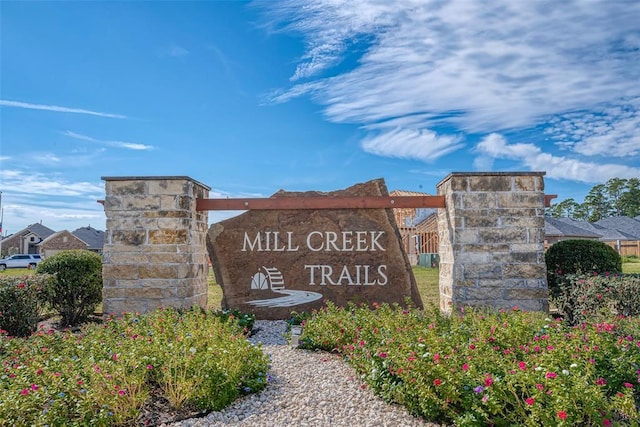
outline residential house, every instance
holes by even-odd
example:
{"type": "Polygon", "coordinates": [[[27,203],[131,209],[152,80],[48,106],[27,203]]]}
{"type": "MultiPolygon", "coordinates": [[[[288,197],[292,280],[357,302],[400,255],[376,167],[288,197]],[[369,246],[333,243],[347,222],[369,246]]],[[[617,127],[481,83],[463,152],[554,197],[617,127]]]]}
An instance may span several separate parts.
{"type": "Polygon", "coordinates": [[[24,229],[2,239],[2,257],[13,254],[20,253],[26,254],[29,253],[39,253],[39,248],[37,245],[45,239],[56,232],[40,223],[36,223],[30,225],[24,229]]]}
{"type": "Polygon", "coordinates": [[[546,248],[559,241],[571,239],[578,239],[599,240],[600,235],[593,231],[588,230],[571,223],[568,223],[561,218],[545,217],[545,238],[544,243],[546,248]]]}
{"type": "Polygon", "coordinates": [[[63,230],[55,233],[46,238],[39,243],[38,244],[40,254],[45,258],[55,254],[63,250],[80,249],[88,249],[88,244],[67,230],[63,230]]]}
{"type": "MultiPolygon", "coordinates": [[[[393,211],[401,236],[405,250],[412,265],[418,264],[425,251],[430,250],[437,255],[437,226],[434,215],[438,210],[431,208],[394,208],[393,211]],[[435,223],[435,227],[429,227],[435,223]]],[[[432,196],[428,193],[400,190],[393,190],[388,195],[396,197],[413,196],[432,196]]],[[[431,265],[431,261],[427,264],[431,265]]]]}
{"type": "Polygon", "coordinates": [[[593,224],[610,230],[615,230],[620,233],[623,237],[617,240],[614,244],[610,244],[622,255],[631,255],[640,256],[640,220],[635,218],[631,218],[623,216],[619,216],[615,217],[609,217],[600,220],[593,224]]]}
{"type": "Polygon", "coordinates": [[[103,249],[105,232],[100,230],[95,229],[90,226],[79,228],[73,231],[72,234],[86,243],[88,250],[101,254],[103,249]]]}

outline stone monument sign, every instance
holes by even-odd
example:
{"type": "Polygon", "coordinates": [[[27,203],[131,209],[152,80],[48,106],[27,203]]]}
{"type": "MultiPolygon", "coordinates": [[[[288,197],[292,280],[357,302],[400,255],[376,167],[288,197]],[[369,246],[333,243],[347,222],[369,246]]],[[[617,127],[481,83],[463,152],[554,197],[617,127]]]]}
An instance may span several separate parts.
{"type": "MultiPolygon", "coordinates": [[[[211,225],[207,234],[207,246],[217,280],[223,291],[222,307],[254,313],[259,319],[286,319],[292,311],[308,311],[322,307],[327,299],[341,306],[351,303],[397,303],[404,306],[409,299],[415,307],[423,307],[407,255],[404,251],[392,209],[324,209],[320,210],[252,210],[230,219],[211,225]]],[[[385,180],[379,179],[329,193],[279,191],[271,197],[305,197],[388,196],[385,180]]]]}

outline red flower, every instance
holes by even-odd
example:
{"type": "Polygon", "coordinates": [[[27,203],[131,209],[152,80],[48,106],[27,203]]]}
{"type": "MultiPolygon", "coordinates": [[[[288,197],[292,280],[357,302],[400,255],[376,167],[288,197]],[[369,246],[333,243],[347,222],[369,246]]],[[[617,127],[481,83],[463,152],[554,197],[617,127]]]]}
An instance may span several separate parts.
{"type": "Polygon", "coordinates": [[[525,398],[525,403],[530,406],[534,405],[535,401],[535,399],[531,397],[526,399],[525,398]]]}
{"type": "Polygon", "coordinates": [[[485,386],[488,387],[492,385],[493,383],[493,379],[489,376],[487,376],[484,381],[485,386]]]}
{"type": "Polygon", "coordinates": [[[434,386],[436,386],[436,387],[441,385],[442,383],[442,381],[440,379],[436,378],[433,382],[434,386]]]}
{"type": "Polygon", "coordinates": [[[545,376],[545,378],[549,379],[554,378],[558,377],[557,376],[557,374],[553,372],[547,372],[545,376]]]}
{"type": "Polygon", "coordinates": [[[596,380],[596,385],[601,385],[599,386],[606,385],[606,380],[603,378],[601,377],[596,380]]]}
{"type": "Polygon", "coordinates": [[[25,284],[21,282],[18,286],[18,288],[24,288],[25,286],[25,284]]]}
{"type": "Polygon", "coordinates": [[[603,419],[603,425],[607,427],[611,426],[611,421],[607,419],[603,419]]]}
{"type": "Polygon", "coordinates": [[[557,415],[558,417],[559,418],[563,420],[567,418],[567,413],[564,411],[558,411],[557,415]]]}

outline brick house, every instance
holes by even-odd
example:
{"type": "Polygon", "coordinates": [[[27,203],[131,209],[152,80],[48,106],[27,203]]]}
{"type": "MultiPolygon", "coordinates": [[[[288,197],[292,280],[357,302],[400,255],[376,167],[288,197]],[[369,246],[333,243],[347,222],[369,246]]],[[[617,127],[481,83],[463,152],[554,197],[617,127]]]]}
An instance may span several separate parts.
{"type": "Polygon", "coordinates": [[[32,254],[39,253],[39,248],[37,245],[45,239],[55,233],[55,231],[39,223],[35,223],[30,225],[24,229],[17,232],[7,237],[2,240],[2,257],[13,254],[32,254]]]}
{"type": "Polygon", "coordinates": [[[80,249],[88,249],[88,244],[67,230],[63,230],[55,233],[43,240],[37,245],[39,248],[39,253],[45,258],[55,254],[63,250],[80,249]]]}

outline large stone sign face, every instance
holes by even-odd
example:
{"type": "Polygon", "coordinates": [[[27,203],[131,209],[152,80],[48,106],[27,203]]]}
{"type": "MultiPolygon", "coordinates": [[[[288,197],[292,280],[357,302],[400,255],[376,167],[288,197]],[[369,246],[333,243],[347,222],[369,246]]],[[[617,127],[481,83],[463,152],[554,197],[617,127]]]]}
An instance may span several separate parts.
{"type": "MultiPolygon", "coordinates": [[[[333,209],[329,210],[254,210],[212,225],[207,233],[207,247],[213,264],[217,282],[223,287],[223,307],[253,313],[260,319],[287,319],[292,311],[308,311],[322,307],[327,299],[341,306],[351,303],[397,303],[404,306],[408,298],[418,308],[422,304],[408,259],[403,249],[395,220],[391,209],[333,209]]],[[[331,193],[278,191],[273,197],[348,196],[388,196],[385,182],[379,179],[331,193]]]]}

